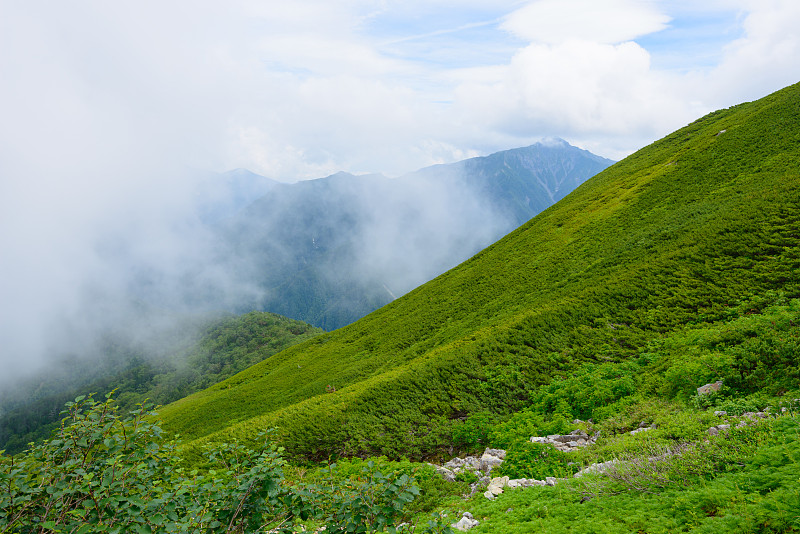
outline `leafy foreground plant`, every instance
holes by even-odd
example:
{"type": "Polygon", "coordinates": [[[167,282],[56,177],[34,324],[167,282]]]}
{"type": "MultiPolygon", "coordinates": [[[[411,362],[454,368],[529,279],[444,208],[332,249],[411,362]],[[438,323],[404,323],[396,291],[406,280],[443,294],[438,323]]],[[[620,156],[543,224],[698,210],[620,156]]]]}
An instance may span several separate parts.
{"type": "MultiPolygon", "coordinates": [[[[388,477],[377,472],[367,474],[360,483],[345,486],[332,484],[292,486],[284,482],[282,452],[262,434],[260,447],[254,451],[237,443],[222,444],[206,451],[210,469],[185,471],[174,442],[163,442],[162,431],[146,405],[121,417],[109,393],[104,403],[83,396],[67,404],[61,427],[54,437],[16,457],[0,456],[0,532],[39,533],[138,532],[142,533],[181,532],[293,532],[305,520],[321,521],[327,532],[397,532],[397,525],[406,519],[405,507],[419,492],[411,476],[388,477]]],[[[449,532],[434,520],[420,532],[449,532]]],[[[413,533],[414,527],[409,525],[405,530],[413,533]]]]}

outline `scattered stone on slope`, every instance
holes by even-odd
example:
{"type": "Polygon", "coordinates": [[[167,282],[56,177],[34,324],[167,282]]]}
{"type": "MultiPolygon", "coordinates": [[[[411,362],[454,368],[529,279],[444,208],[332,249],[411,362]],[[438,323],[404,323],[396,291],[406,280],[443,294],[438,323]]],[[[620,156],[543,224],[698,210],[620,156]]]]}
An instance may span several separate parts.
{"type": "Polygon", "coordinates": [[[498,496],[503,493],[504,488],[514,489],[519,488],[526,488],[536,486],[553,486],[557,484],[560,479],[553,477],[548,477],[544,480],[530,479],[510,479],[506,476],[492,479],[483,495],[489,500],[493,500],[498,496]]]}
{"type": "Polygon", "coordinates": [[[502,463],[506,455],[506,451],[501,449],[494,449],[486,448],[480,459],[473,456],[468,456],[465,458],[454,457],[442,466],[438,466],[431,464],[435,467],[438,474],[448,481],[454,482],[459,474],[466,471],[472,473],[478,480],[470,485],[471,491],[470,496],[474,494],[481,488],[487,487],[491,480],[490,474],[492,469],[496,467],[502,463]]]}
{"type": "MultiPolygon", "coordinates": [[[[755,423],[755,420],[767,418],[771,415],[766,411],[760,411],[758,412],[746,412],[739,416],[733,416],[729,419],[738,420],[735,428],[741,428],[755,423]]],[[[710,427],[707,431],[710,436],[715,436],[722,432],[726,431],[731,428],[731,424],[721,424],[710,427]]],[[[723,411],[715,411],[714,415],[721,417],[728,415],[723,411]]]]}
{"type": "Polygon", "coordinates": [[[488,485],[487,490],[496,496],[503,493],[503,489],[509,481],[509,476],[504,476],[502,477],[497,477],[492,479],[488,485]]]}
{"type": "Polygon", "coordinates": [[[468,512],[464,512],[461,519],[457,522],[451,524],[452,528],[462,531],[466,531],[478,525],[479,522],[473,518],[472,514],[468,512]]]}
{"type": "Polygon", "coordinates": [[[719,434],[721,432],[723,432],[729,429],[731,425],[729,424],[722,424],[709,428],[708,431],[709,435],[715,436],[719,434]]]}
{"type": "Polygon", "coordinates": [[[605,471],[610,468],[620,464],[620,460],[615,459],[604,462],[594,463],[581,470],[574,474],[573,477],[577,478],[581,477],[586,474],[601,473],[605,471]]]}
{"type": "Polygon", "coordinates": [[[501,449],[491,449],[487,448],[481,457],[479,466],[481,471],[488,473],[495,467],[501,464],[505,458],[506,454],[506,451],[501,449]]]}
{"type": "Polygon", "coordinates": [[[647,423],[643,422],[641,422],[638,428],[633,430],[629,432],[629,434],[634,435],[638,433],[647,431],[658,428],[657,427],[657,425],[653,424],[648,425],[647,423]]]}
{"type": "Polygon", "coordinates": [[[590,436],[584,429],[578,428],[567,434],[563,435],[555,434],[544,437],[538,436],[531,436],[530,442],[535,443],[539,443],[551,445],[558,450],[565,452],[572,452],[595,443],[600,433],[596,432],[590,436]]]}
{"type": "Polygon", "coordinates": [[[456,474],[452,471],[446,467],[442,466],[435,466],[437,473],[448,482],[454,482],[455,480],[456,474]]]}
{"type": "Polygon", "coordinates": [[[718,392],[721,388],[723,384],[723,380],[719,380],[713,383],[709,383],[697,388],[697,395],[700,396],[708,394],[712,392],[718,392]]]}

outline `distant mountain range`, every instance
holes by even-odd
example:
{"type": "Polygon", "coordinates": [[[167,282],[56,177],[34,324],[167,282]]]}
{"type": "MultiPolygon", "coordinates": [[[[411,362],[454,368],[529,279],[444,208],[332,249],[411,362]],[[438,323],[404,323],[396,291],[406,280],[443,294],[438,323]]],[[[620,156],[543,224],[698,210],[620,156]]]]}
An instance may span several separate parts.
{"type": "Polygon", "coordinates": [[[248,280],[261,291],[253,301],[243,302],[240,311],[259,309],[299,319],[328,330],[339,328],[378,308],[463,261],[559,200],[587,179],[614,163],[558,139],[458,162],[428,167],[395,179],[376,174],[357,176],[342,172],[324,178],[288,184],[270,183],[266,194],[231,217],[216,224],[221,243],[220,256],[228,272],[234,272],[240,280],[248,280]]]}

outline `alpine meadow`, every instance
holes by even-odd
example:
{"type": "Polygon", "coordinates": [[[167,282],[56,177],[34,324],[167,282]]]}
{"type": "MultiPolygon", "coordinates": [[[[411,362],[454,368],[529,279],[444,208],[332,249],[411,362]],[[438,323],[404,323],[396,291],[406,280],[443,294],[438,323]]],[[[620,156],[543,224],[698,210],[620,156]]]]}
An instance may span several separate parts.
{"type": "Polygon", "coordinates": [[[326,532],[443,532],[471,527],[471,532],[800,532],[800,83],[756,101],[713,112],[607,168],[525,224],[461,264],[351,324],[295,344],[210,387],[157,409],[155,416],[144,407],[127,421],[113,410],[113,403],[80,398],[71,404],[55,437],[17,456],[2,456],[0,479],[3,490],[1,532],[297,532],[326,526],[326,532]],[[480,465],[473,470],[454,466],[453,457],[471,457],[480,465]]]}

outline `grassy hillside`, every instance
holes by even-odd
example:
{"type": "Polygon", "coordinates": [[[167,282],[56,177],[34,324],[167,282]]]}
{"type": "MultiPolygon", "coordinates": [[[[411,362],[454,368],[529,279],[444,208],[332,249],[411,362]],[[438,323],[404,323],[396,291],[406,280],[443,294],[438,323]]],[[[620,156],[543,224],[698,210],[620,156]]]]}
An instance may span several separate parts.
{"type": "MultiPolygon", "coordinates": [[[[455,432],[475,413],[511,414],[532,405],[545,386],[603,364],[614,365],[641,359],[652,344],[704,324],[724,322],[735,305],[745,302],[742,314],[757,312],[774,300],[771,291],[791,297],[800,295],[800,84],[753,102],[712,113],[640,151],[589,180],[562,201],[463,264],[353,324],[284,351],[208,389],[162,409],[166,429],[181,433],[193,446],[238,436],[246,438],[275,425],[289,453],[312,460],[337,455],[375,455],[427,457],[451,451],[455,432]]],[[[799,364],[790,350],[782,365],[765,369],[755,386],[799,364]]],[[[702,385],[715,371],[687,375],[683,391],[702,385]]]]}

